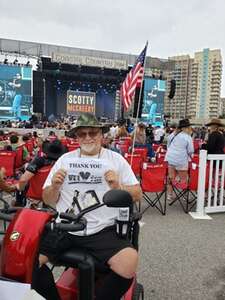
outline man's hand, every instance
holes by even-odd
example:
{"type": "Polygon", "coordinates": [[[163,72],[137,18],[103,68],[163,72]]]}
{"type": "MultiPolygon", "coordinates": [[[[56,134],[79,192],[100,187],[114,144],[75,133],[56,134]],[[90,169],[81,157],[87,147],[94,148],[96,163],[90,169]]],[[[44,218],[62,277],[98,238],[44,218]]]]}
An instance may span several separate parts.
{"type": "Polygon", "coordinates": [[[59,189],[64,182],[66,174],[67,174],[65,170],[64,169],[60,169],[53,175],[52,180],[52,187],[56,189],[59,189]]]}
{"type": "Polygon", "coordinates": [[[111,189],[120,189],[119,178],[118,174],[114,171],[112,170],[107,171],[105,174],[104,174],[106,182],[107,182],[111,189]]]}

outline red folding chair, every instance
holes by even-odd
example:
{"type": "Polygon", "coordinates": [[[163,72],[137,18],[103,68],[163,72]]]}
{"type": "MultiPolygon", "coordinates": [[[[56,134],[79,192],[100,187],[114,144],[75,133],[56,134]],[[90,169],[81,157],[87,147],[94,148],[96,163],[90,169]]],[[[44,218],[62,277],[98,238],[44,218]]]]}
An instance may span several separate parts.
{"type": "Polygon", "coordinates": [[[145,201],[146,201],[148,205],[142,212],[143,213],[150,207],[154,207],[157,209],[164,215],[166,214],[166,210],[167,178],[167,168],[166,164],[158,164],[144,163],[143,166],[141,174],[141,185],[143,193],[143,197],[145,201]],[[149,193],[153,193],[153,197],[149,193]]]}
{"type": "Polygon", "coordinates": [[[26,142],[25,145],[29,153],[32,154],[34,146],[33,142],[34,141],[30,140],[26,142]]]}
{"type": "Polygon", "coordinates": [[[135,175],[140,175],[141,173],[141,169],[143,161],[141,155],[139,154],[132,154],[134,155],[126,153],[125,154],[124,156],[125,158],[131,166],[132,169],[135,175]],[[131,163],[132,160],[132,165],[131,163]]]}
{"type": "Polygon", "coordinates": [[[0,151],[0,155],[1,167],[4,167],[6,171],[6,176],[9,177],[13,177],[15,174],[15,166],[16,156],[16,152],[12,151],[0,151]]]}
{"type": "Polygon", "coordinates": [[[156,161],[159,165],[160,164],[164,163],[165,159],[165,153],[157,153],[156,156],[156,161]]]}
{"type": "Polygon", "coordinates": [[[15,152],[16,153],[15,168],[17,169],[22,167],[23,163],[23,146],[21,145],[22,146],[18,146],[15,152]]]}
{"type": "Polygon", "coordinates": [[[47,177],[52,167],[52,165],[48,165],[39,169],[37,173],[30,179],[28,189],[26,193],[26,198],[30,200],[31,202],[34,200],[38,200],[40,203],[42,200],[42,188],[47,177]]]}
{"type": "Polygon", "coordinates": [[[152,148],[154,152],[158,152],[156,151],[161,147],[163,146],[160,144],[152,144],[152,148]]]}
{"type": "Polygon", "coordinates": [[[128,152],[129,148],[129,145],[125,143],[126,144],[117,144],[118,149],[121,151],[122,155],[123,155],[128,152]]]}
{"type": "MultiPolygon", "coordinates": [[[[198,184],[199,168],[199,164],[192,162],[189,164],[188,179],[186,182],[180,182],[176,180],[175,179],[172,183],[173,190],[175,194],[175,199],[168,205],[173,205],[178,200],[180,204],[185,213],[187,213],[195,206],[197,198],[198,184]]],[[[209,180],[209,166],[207,165],[206,169],[206,173],[205,188],[207,191],[209,180]]]]}
{"type": "Polygon", "coordinates": [[[147,147],[143,148],[135,147],[133,153],[136,154],[140,154],[143,160],[143,161],[147,161],[147,157],[148,151],[147,147]]]}

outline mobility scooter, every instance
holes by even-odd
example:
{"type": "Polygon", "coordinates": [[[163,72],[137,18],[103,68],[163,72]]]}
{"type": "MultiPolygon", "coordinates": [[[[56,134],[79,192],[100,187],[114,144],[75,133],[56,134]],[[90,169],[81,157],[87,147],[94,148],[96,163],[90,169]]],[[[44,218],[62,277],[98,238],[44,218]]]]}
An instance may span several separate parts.
{"type": "MultiPolygon", "coordinates": [[[[104,195],[103,204],[98,204],[84,210],[78,215],[67,213],[60,213],[61,223],[55,223],[58,213],[52,209],[44,208],[39,209],[17,208],[11,208],[7,207],[0,210],[0,219],[4,221],[10,222],[6,231],[4,238],[1,243],[0,262],[0,276],[6,280],[12,280],[18,282],[31,284],[33,267],[37,258],[40,238],[43,231],[46,227],[51,228],[57,228],[63,231],[73,232],[77,231],[84,230],[86,226],[85,214],[101,206],[105,205],[108,207],[119,207],[119,215],[115,223],[115,229],[120,236],[130,240],[135,248],[138,249],[138,241],[140,213],[134,212],[132,200],[131,196],[128,192],[119,190],[111,190],[104,195]]],[[[110,270],[104,266],[99,266],[92,256],[87,253],[72,249],[63,253],[58,261],[53,263],[57,265],[64,266],[65,268],[60,277],[56,282],[56,286],[62,300],[95,300],[95,287],[99,285],[103,277],[110,270]]],[[[143,286],[137,282],[136,276],[131,286],[122,299],[125,300],[144,300],[144,295],[143,286]]]]}

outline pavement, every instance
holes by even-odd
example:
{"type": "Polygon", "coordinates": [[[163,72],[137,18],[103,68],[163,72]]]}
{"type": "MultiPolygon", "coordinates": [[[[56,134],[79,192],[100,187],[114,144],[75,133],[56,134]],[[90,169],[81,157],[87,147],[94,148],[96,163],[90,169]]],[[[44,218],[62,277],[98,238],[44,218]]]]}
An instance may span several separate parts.
{"type": "MultiPolygon", "coordinates": [[[[166,216],[162,216],[156,209],[150,208],[146,211],[141,221],[140,240],[140,259],[138,273],[138,281],[143,284],[145,293],[145,300],[225,300],[225,217],[224,213],[211,215],[213,220],[193,220],[189,214],[185,214],[177,202],[172,207],[168,207],[166,216]]],[[[143,208],[146,206],[143,200],[143,208]]]]}
{"type": "Polygon", "coordinates": [[[193,220],[189,214],[185,214],[177,202],[172,207],[168,207],[167,214],[163,216],[154,208],[149,208],[145,213],[142,220],[144,224],[141,228],[140,241],[140,259],[138,275],[139,282],[144,285],[145,295],[145,300],[211,300],[215,299],[220,300],[225,299],[225,217],[224,213],[211,215],[212,220],[193,220]]]}

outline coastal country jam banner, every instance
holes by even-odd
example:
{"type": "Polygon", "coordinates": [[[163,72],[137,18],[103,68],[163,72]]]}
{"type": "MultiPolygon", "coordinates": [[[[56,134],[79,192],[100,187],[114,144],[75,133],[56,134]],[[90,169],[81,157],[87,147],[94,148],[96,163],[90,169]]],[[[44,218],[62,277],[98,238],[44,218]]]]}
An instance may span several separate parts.
{"type": "Polygon", "coordinates": [[[96,94],[92,92],[86,92],[69,90],[67,92],[67,114],[70,115],[78,115],[81,113],[86,112],[95,114],[95,108],[96,98],[96,94]]]}

